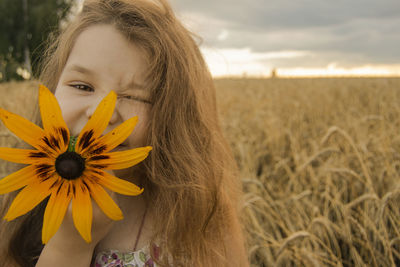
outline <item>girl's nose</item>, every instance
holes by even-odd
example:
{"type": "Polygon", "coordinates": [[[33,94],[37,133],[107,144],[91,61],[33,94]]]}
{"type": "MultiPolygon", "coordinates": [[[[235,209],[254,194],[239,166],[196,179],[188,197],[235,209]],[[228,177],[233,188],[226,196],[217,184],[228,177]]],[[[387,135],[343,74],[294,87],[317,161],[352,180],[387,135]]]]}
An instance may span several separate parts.
{"type": "Polygon", "coordinates": [[[109,122],[109,124],[113,124],[117,123],[118,119],[118,113],[116,108],[115,108],[112,116],[109,122]]]}
{"type": "Polygon", "coordinates": [[[90,117],[91,118],[95,111],[97,106],[98,106],[99,102],[100,101],[90,101],[93,103],[89,103],[89,104],[86,109],[86,115],[89,121],[90,117]]]}
{"type": "MultiPolygon", "coordinates": [[[[89,120],[95,111],[99,103],[93,103],[92,105],[88,106],[88,108],[86,110],[86,115],[88,119],[89,120]]],[[[109,124],[112,124],[117,123],[118,119],[118,115],[117,108],[115,108],[112,116],[109,122],[109,124]]]]}

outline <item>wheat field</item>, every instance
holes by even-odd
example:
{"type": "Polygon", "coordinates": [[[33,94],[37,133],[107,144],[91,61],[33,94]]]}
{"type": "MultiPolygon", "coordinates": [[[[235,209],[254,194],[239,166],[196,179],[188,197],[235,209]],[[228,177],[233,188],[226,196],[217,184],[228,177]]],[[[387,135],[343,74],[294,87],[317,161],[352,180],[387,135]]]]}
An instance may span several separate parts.
{"type": "MultiPolygon", "coordinates": [[[[400,78],[321,78],[317,79],[223,79],[215,80],[221,122],[238,164],[244,189],[243,212],[249,257],[253,266],[400,266],[400,181],[400,78]]],[[[0,106],[31,119],[36,101],[37,82],[0,84],[0,106]]],[[[14,146],[18,140],[9,134],[4,126],[0,126],[0,146],[14,146]]],[[[0,167],[0,174],[4,176],[11,167],[2,161],[0,167]]]]}

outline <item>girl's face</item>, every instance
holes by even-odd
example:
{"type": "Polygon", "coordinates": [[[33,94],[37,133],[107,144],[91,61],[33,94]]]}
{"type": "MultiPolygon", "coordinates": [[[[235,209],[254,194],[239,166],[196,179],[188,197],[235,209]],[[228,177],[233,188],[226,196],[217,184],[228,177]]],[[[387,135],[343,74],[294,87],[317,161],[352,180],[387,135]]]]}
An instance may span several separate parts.
{"type": "Polygon", "coordinates": [[[77,136],[93,113],[100,101],[112,90],[117,93],[118,98],[114,112],[107,128],[104,134],[113,129],[126,120],[134,116],[138,116],[139,121],[129,138],[114,150],[122,150],[145,145],[150,106],[150,91],[145,86],[145,76],[147,65],[144,54],[140,48],[129,41],[111,25],[96,25],[88,28],[79,35],[69,56],[56,88],[55,95],[60,104],[63,115],[72,135],[77,136]]]}

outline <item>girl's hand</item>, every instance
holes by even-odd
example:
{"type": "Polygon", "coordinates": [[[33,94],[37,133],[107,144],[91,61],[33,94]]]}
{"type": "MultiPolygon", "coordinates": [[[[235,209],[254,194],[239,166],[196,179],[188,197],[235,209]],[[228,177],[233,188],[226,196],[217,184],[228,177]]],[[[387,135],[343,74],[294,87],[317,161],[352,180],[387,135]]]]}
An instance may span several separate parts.
{"type": "MultiPolygon", "coordinates": [[[[90,264],[94,250],[98,242],[103,239],[112,227],[114,221],[108,218],[92,199],[93,214],[92,229],[92,242],[88,243],[81,237],[74,224],[72,216],[72,201],[70,204],[63,221],[60,227],[56,233],[44,247],[37,263],[36,267],[59,266],[59,267],[68,266],[83,266],[88,267],[90,264]]],[[[115,192],[107,191],[114,200],[116,202],[115,192]]]]}
{"type": "MultiPolygon", "coordinates": [[[[64,247],[70,245],[74,247],[77,245],[88,248],[93,249],[97,244],[109,231],[113,225],[114,221],[108,218],[98,206],[96,202],[92,200],[93,213],[92,226],[91,237],[92,235],[92,242],[88,243],[84,240],[77,230],[74,224],[72,216],[72,202],[71,202],[67,211],[64,219],[59,229],[56,233],[50,240],[47,244],[54,243],[60,241],[60,245],[64,247]]],[[[116,201],[115,193],[111,191],[107,191],[112,198],[116,201]]]]}

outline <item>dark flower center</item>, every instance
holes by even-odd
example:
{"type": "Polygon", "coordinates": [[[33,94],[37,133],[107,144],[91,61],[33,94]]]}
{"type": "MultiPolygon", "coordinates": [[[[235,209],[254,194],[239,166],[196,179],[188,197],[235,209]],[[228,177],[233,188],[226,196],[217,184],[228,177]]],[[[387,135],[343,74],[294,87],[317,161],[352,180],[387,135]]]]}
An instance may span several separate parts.
{"type": "Polygon", "coordinates": [[[58,174],[62,177],[69,180],[72,180],[80,177],[85,169],[85,161],[80,155],[75,152],[69,151],[66,152],[58,156],[55,163],[55,167],[58,174]]]}

